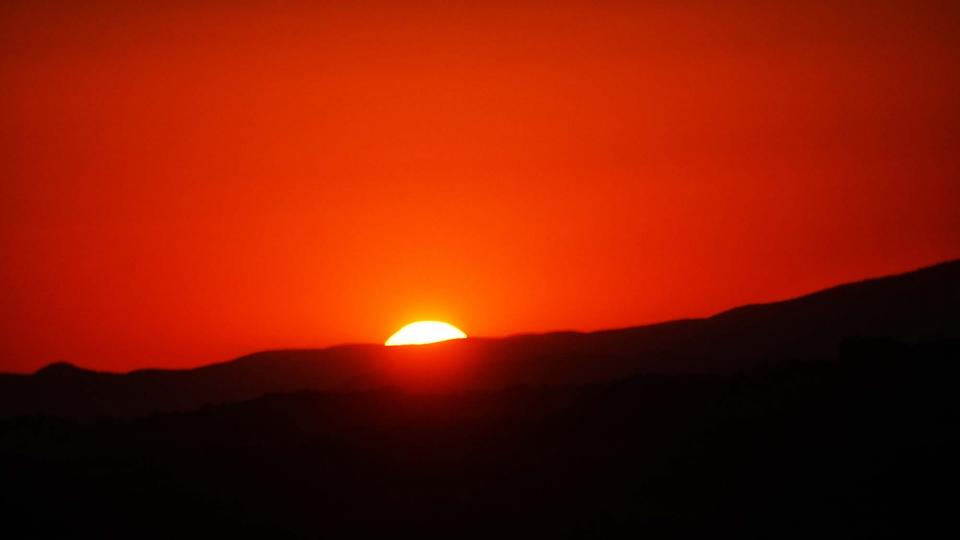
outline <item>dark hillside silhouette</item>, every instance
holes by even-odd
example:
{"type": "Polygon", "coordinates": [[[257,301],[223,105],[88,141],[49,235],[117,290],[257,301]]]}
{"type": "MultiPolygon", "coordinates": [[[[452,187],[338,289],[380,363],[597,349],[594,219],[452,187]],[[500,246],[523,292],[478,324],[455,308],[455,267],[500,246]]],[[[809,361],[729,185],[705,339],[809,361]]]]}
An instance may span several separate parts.
{"type": "Polygon", "coordinates": [[[125,374],[93,373],[64,363],[51,365],[30,376],[0,374],[0,415],[49,414],[76,417],[136,416],[153,412],[190,410],[204,405],[248,400],[264,394],[305,390],[346,392],[391,386],[414,390],[451,391],[500,389],[519,384],[564,385],[610,381],[636,374],[730,373],[773,363],[835,357],[838,345],[847,337],[889,337],[908,343],[960,339],[960,261],[953,261],[909,273],[845,285],[788,301],[742,307],[704,319],[682,320],[634,328],[587,333],[566,332],[495,339],[469,339],[411,348],[387,348],[377,345],[351,345],[319,350],[269,351],[190,370],[140,370],[125,374]]]}
{"type": "Polygon", "coordinates": [[[960,452],[960,261],[910,273],[847,285],[789,301],[739,308],[710,318],[585,334],[571,332],[495,339],[469,339],[421,347],[342,346],[324,350],[266,352],[188,371],[143,370],[125,374],[96,373],[59,362],[30,375],[5,375],[0,380],[0,522],[11,537],[184,538],[458,537],[669,538],[954,537],[957,531],[951,494],[960,481],[956,460],[960,452]]]}

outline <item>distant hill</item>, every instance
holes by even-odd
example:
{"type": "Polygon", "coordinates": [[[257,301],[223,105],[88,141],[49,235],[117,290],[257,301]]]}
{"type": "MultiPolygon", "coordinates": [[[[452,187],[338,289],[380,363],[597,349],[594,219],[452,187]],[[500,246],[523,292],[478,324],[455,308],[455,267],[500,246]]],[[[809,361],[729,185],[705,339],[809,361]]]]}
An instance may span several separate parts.
{"type": "Polygon", "coordinates": [[[589,333],[565,332],[494,339],[473,338],[425,346],[388,348],[377,345],[350,345],[318,350],[287,350],[256,353],[231,361],[188,370],[139,370],[124,374],[93,372],[65,363],[52,364],[31,375],[0,374],[0,416],[47,415],[74,417],[112,417],[137,416],[156,412],[189,410],[213,404],[243,401],[267,394],[309,390],[344,392],[389,387],[428,391],[496,390],[516,385],[572,385],[612,381],[640,374],[726,374],[765,365],[836,357],[838,344],[851,337],[891,338],[907,344],[960,340],[960,261],[952,261],[908,273],[844,285],[787,301],[740,307],[708,318],[683,320],[645,326],[589,333]]]}

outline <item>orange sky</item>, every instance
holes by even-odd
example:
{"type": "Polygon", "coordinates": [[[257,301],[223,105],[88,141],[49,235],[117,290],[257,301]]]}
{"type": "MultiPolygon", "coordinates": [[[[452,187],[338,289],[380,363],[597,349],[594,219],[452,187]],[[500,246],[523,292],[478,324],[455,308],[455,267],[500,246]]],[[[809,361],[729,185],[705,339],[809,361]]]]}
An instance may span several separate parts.
{"type": "Polygon", "coordinates": [[[102,369],[191,366],[265,348],[312,347],[347,342],[380,342],[407,321],[426,318],[451,321],[473,335],[628,326],[677,317],[706,315],[742,303],[780,299],[848,280],[910,269],[960,255],[960,13],[950,1],[776,2],[356,2],[177,2],[39,2],[3,2],[0,28],[0,370],[25,371],[59,359],[102,369]]]}

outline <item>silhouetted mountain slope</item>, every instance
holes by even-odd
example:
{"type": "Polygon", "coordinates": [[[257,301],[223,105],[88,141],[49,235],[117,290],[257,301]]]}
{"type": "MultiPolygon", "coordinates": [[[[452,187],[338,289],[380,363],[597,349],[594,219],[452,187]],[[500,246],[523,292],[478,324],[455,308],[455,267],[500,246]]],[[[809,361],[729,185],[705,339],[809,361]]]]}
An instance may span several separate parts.
{"type": "Polygon", "coordinates": [[[773,362],[779,363],[802,359],[835,357],[838,343],[850,336],[888,337],[911,343],[960,338],[960,261],[952,261],[909,273],[840,286],[792,300],[737,308],[706,319],[682,320],[634,328],[587,333],[566,332],[495,339],[469,339],[418,347],[387,348],[375,345],[343,346],[320,350],[269,351],[191,370],[144,370],[123,374],[94,373],[65,364],[48,366],[32,376],[0,375],[0,415],[51,414],[74,416],[132,416],[158,411],[187,410],[207,404],[240,401],[268,393],[304,390],[349,391],[391,386],[415,390],[473,390],[502,388],[517,384],[560,385],[610,381],[636,374],[727,373],[773,362]]]}
{"type": "Polygon", "coordinates": [[[957,536],[951,494],[960,479],[955,461],[960,448],[959,341],[912,345],[889,340],[859,339],[842,342],[839,360],[781,363],[734,374],[640,375],[614,382],[565,387],[523,386],[487,393],[411,394],[391,389],[344,394],[300,392],[183,413],[89,423],[39,417],[0,420],[0,515],[6,531],[24,529],[30,537],[163,538],[294,538],[410,536],[416,538],[640,538],[813,538],[917,538],[957,536]]]}

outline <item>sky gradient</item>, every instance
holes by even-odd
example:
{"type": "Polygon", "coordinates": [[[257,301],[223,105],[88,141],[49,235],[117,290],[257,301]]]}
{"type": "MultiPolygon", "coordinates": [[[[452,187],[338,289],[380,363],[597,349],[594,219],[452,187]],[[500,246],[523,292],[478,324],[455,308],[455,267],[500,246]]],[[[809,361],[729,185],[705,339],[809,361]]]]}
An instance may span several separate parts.
{"type": "Polygon", "coordinates": [[[196,366],[256,350],[382,341],[405,323],[419,319],[447,320],[474,336],[567,329],[590,330],[710,314],[739,304],[782,299],[853,279],[904,271],[960,255],[960,8],[948,1],[779,2],[329,2],[77,2],[13,1],[0,6],[0,370],[29,371],[59,359],[102,370],[196,366]]]}

